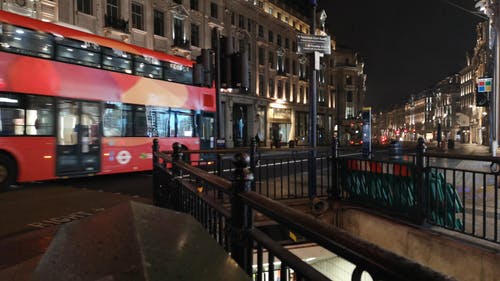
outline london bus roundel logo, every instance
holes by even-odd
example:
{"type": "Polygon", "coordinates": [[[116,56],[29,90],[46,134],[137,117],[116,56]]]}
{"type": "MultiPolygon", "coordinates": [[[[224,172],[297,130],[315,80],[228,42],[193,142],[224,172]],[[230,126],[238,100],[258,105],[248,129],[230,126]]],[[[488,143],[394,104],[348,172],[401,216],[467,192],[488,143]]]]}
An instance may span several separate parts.
{"type": "Polygon", "coordinates": [[[121,151],[117,153],[119,154],[116,155],[116,159],[118,163],[123,165],[129,163],[131,159],[131,155],[128,151],[124,150],[121,151]]]}

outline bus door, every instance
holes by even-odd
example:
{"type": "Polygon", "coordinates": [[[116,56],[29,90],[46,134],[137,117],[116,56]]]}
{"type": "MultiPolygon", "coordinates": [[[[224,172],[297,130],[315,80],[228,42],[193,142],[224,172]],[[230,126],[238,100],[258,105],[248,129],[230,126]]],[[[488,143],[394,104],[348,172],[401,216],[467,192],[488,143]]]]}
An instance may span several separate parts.
{"type": "Polygon", "coordinates": [[[70,100],[58,100],[57,125],[57,141],[56,164],[56,175],[59,176],[95,173],[100,171],[100,123],[100,104],[96,102],[86,102],[70,100]]]}
{"type": "MultiPolygon", "coordinates": [[[[202,150],[215,149],[215,121],[214,114],[205,112],[204,113],[197,115],[197,119],[200,141],[200,149],[202,150]]],[[[201,158],[206,160],[210,159],[214,157],[214,155],[208,154],[201,154],[201,158]]]]}

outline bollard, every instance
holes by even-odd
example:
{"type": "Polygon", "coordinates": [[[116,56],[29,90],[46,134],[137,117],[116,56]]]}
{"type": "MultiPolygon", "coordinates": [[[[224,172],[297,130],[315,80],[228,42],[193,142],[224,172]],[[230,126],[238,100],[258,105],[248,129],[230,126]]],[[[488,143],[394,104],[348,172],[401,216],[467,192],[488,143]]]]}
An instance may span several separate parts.
{"type": "Polygon", "coordinates": [[[396,140],[394,140],[390,142],[389,155],[391,159],[400,159],[402,155],[402,149],[401,142],[396,140]]]}
{"type": "Polygon", "coordinates": [[[247,153],[239,153],[234,156],[233,162],[235,166],[234,179],[232,187],[231,202],[231,255],[233,258],[247,274],[251,275],[252,273],[253,244],[248,235],[248,230],[252,228],[253,222],[252,210],[244,204],[239,195],[240,194],[251,190],[253,175],[249,167],[250,157],[247,153]]]}

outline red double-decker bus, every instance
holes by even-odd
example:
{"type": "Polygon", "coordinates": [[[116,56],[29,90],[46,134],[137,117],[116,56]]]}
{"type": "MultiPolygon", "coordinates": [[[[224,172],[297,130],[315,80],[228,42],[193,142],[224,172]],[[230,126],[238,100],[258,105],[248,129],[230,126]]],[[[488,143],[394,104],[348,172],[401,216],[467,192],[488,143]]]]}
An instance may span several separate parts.
{"type": "Polygon", "coordinates": [[[192,82],[192,61],[46,22],[6,12],[0,10],[0,189],[5,189],[15,183],[59,178],[150,170],[152,166],[151,153],[152,138],[158,138],[162,148],[169,149],[174,142],[180,142],[187,150],[206,148],[213,144],[215,101],[215,88],[194,86],[192,82]]]}

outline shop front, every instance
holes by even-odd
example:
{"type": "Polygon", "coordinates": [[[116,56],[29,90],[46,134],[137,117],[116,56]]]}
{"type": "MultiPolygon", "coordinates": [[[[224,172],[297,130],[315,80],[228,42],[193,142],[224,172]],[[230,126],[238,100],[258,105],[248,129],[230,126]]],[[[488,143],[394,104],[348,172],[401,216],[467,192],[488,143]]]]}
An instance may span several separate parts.
{"type": "Polygon", "coordinates": [[[275,143],[284,144],[288,143],[293,137],[292,130],[292,124],[291,120],[292,112],[290,108],[272,108],[272,106],[269,110],[269,132],[270,140],[271,144],[275,143]]]}

